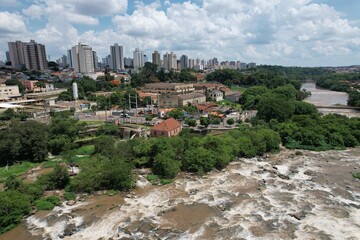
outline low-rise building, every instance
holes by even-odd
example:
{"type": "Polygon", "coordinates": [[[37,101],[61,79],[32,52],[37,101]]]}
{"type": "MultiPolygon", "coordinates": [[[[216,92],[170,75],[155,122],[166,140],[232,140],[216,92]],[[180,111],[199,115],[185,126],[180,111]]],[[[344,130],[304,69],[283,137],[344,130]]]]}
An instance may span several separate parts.
{"type": "Polygon", "coordinates": [[[223,84],[217,83],[196,83],[195,82],[194,87],[197,92],[203,92],[201,93],[206,94],[210,92],[215,90],[219,90],[225,87],[223,84]]]}
{"type": "Polygon", "coordinates": [[[33,92],[36,87],[36,83],[39,81],[33,80],[20,80],[20,81],[26,89],[29,92],[33,92]]]}
{"type": "Polygon", "coordinates": [[[195,104],[202,103],[206,102],[206,96],[204,94],[200,93],[191,93],[187,94],[179,95],[178,106],[186,106],[190,103],[191,104],[195,104]]]}
{"type": "Polygon", "coordinates": [[[183,94],[190,93],[195,91],[195,89],[192,83],[148,83],[150,84],[145,84],[145,86],[143,89],[144,92],[150,93],[169,94],[183,94]]]}
{"type": "Polygon", "coordinates": [[[0,85],[0,100],[8,100],[12,98],[17,98],[22,96],[19,91],[19,87],[16,85],[10,85],[12,86],[6,85],[0,85]]]}
{"type": "Polygon", "coordinates": [[[159,94],[158,97],[158,106],[162,108],[167,108],[178,107],[179,101],[179,99],[178,95],[174,94],[159,94]]]}
{"type": "Polygon", "coordinates": [[[173,118],[170,118],[166,120],[159,123],[151,128],[150,135],[152,137],[170,137],[178,135],[181,131],[182,130],[182,126],[180,122],[179,122],[173,118]]]}
{"type": "Polygon", "coordinates": [[[215,91],[211,91],[208,95],[213,101],[217,102],[223,100],[223,92],[222,92],[218,90],[213,90],[215,91]]]}

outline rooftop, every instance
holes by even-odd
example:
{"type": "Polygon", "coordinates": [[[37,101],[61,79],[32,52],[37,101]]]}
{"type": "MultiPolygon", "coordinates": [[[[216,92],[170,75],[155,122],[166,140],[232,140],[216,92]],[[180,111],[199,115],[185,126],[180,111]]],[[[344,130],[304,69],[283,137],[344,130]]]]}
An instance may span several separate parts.
{"type": "Polygon", "coordinates": [[[166,120],[154,126],[153,126],[151,130],[163,131],[167,131],[168,132],[180,127],[182,127],[181,126],[180,122],[179,122],[173,118],[170,118],[166,120]]]}
{"type": "Polygon", "coordinates": [[[201,93],[198,93],[194,92],[196,93],[191,93],[187,94],[179,95],[179,99],[180,98],[183,100],[187,100],[195,98],[205,97],[205,95],[201,93]]]}

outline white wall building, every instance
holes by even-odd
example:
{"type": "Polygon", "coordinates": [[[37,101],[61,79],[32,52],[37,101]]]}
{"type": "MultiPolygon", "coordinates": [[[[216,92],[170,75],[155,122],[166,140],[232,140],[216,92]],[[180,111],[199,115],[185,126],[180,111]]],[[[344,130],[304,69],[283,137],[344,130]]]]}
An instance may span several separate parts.
{"type": "Polygon", "coordinates": [[[144,55],[142,51],[140,51],[137,47],[133,53],[133,65],[135,70],[139,69],[137,68],[142,68],[144,65],[144,55]]]}
{"type": "Polygon", "coordinates": [[[90,46],[79,43],[79,44],[73,47],[72,48],[72,52],[71,52],[74,71],[79,73],[86,74],[93,74],[94,72],[94,60],[92,48],[90,46]]]}
{"type": "Polygon", "coordinates": [[[164,64],[164,68],[165,70],[169,70],[173,69],[176,70],[177,68],[177,61],[176,54],[175,54],[172,52],[168,53],[167,51],[166,55],[165,53],[163,57],[164,64]]]}

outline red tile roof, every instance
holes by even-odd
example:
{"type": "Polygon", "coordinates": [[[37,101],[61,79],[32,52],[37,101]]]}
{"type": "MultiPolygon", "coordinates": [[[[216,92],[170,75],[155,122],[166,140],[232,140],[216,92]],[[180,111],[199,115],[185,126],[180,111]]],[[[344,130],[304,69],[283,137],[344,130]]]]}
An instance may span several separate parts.
{"type": "Polygon", "coordinates": [[[163,131],[167,131],[168,132],[180,127],[182,127],[181,126],[180,122],[179,122],[173,118],[170,118],[166,120],[154,126],[153,126],[151,130],[163,131]]]}

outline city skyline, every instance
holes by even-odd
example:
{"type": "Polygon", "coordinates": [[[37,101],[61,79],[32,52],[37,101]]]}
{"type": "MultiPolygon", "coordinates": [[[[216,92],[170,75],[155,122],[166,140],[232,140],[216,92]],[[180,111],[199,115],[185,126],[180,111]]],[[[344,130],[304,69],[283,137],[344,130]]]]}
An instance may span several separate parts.
{"type": "Polygon", "coordinates": [[[218,0],[168,1],[138,1],[112,0],[105,3],[99,0],[83,1],[68,0],[60,1],[43,0],[39,1],[30,1],[0,0],[0,60],[6,59],[7,42],[23,41],[28,42],[31,38],[45,45],[47,53],[53,61],[61,57],[75,44],[82,42],[92,47],[101,59],[109,55],[109,47],[115,43],[124,46],[124,57],[132,57],[134,48],[138,48],[149,57],[155,49],[162,55],[168,52],[175,52],[177,56],[186,55],[192,58],[209,59],[216,57],[221,61],[232,60],[291,66],[334,66],[360,64],[360,19],[356,11],[360,6],[360,2],[353,0],[299,0],[290,2],[285,0],[271,1],[234,1],[226,3],[218,0]]]}

